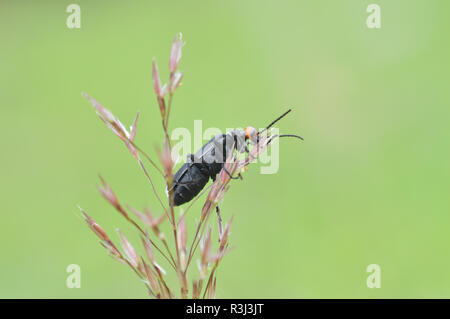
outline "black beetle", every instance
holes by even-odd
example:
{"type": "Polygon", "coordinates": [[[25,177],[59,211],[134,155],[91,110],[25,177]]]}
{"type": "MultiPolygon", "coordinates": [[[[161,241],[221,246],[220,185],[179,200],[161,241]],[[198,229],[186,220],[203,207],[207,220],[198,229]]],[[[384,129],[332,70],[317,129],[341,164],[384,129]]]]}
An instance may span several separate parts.
{"type": "MultiPolygon", "coordinates": [[[[217,175],[224,167],[226,160],[232,151],[243,152],[249,152],[247,145],[250,142],[256,145],[260,134],[269,128],[291,111],[289,109],[265,128],[259,132],[253,127],[246,127],[245,130],[233,130],[225,134],[218,134],[209,141],[198,151],[194,154],[189,154],[187,160],[174,175],[173,182],[174,205],[178,206],[190,201],[203,189],[210,178],[215,181],[217,175]]],[[[276,137],[294,137],[304,139],[296,135],[279,135],[276,137]]]]}

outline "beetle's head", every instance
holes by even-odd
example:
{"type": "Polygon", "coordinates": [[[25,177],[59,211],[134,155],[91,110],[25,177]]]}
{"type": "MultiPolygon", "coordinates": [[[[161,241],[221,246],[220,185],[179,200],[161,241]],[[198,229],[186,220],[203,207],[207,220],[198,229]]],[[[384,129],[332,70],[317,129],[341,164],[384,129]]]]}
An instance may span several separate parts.
{"type": "Polygon", "coordinates": [[[256,144],[258,139],[259,133],[254,127],[250,127],[250,126],[245,128],[245,138],[246,140],[250,140],[252,143],[256,144]]]}

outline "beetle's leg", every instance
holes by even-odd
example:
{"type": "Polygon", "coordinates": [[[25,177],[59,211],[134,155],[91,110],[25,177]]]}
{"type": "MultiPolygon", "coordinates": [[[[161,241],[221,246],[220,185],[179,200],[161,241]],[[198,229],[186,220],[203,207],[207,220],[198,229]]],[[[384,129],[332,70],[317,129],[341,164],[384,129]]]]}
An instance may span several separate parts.
{"type": "Polygon", "coordinates": [[[181,186],[188,187],[189,184],[187,183],[182,183],[175,181],[173,181],[171,186],[170,191],[174,189],[177,186],[181,186]]]}
{"type": "Polygon", "coordinates": [[[228,175],[231,179],[238,179],[241,177],[233,177],[228,171],[225,167],[224,165],[223,169],[228,175]]]}
{"type": "Polygon", "coordinates": [[[225,165],[223,168],[226,173],[228,174],[231,179],[238,179],[243,180],[242,176],[240,172],[237,174],[237,177],[233,177],[228,171],[225,167],[225,165]]]}
{"type": "Polygon", "coordinates": [[[255,160],[256,159],[250,152],[248,148],[248,146],[249,140],[245,146],[245,151],[250,158],[251,160],[255,160]]]}

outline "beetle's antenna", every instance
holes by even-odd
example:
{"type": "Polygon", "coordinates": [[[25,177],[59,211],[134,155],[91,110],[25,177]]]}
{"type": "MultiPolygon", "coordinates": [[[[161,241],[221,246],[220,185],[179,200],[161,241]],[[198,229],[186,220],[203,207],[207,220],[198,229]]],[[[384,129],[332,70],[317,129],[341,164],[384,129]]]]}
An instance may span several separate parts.
{"type": "Polygon", "coordinates": [[[270,137],[270,138],[268,142],[269,144],[274,138],[279,137],[279,138],[283,137],[292,137],[297,138],[301,140],[305,140],[300,136],[291,134],[287,134],[277,135],[279,134],[271,136],[270,137]]]}
{"type": "Polygon", "coordinates": [[[301,136],[297,135],[289,134],[284,134],[282,135],[278,135],[278,137],[294,137],[299,139],[304,140],[301,136]]]}
{"type": "Polygon", "coordinates": [[[285,112],[285,113],[280,116],[266,127],[266,128],[258,132],[260,134],[267,130],[271,127],[277,122],[285,116],[290,112],[291,112],[291,109],[290,109],[285,112]]]}

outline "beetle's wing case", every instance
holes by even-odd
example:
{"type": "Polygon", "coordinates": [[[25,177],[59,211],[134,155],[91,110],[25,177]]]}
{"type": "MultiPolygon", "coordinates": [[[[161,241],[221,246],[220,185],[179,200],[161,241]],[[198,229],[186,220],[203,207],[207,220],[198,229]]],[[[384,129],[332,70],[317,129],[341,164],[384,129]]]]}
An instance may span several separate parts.
{"type": "Polygon", "coordinates": [[[216,138],[218,136],[215,136],[204,145],[203,144],[202,148],[195,153],[194,156],[196,160],[200,160],[204,158],[206,156],[211,153],[211,152],[214,148],[214,144],[213,142],[216,138]]]}
{"type": "Polygon", "coordinates": [[[197,195],[205,186],[209,179],[208,171],[201,164],[200,166],[195,164],[185,163],[176,174],[178,178],[174,178],[174,203],[176,207],[184,203],[189,201],[197,195]]]}
{"type": "Polygon", "coordinates": [[[245,148],[246,144],[245,135],[245,131],[241,130],[234,130],[225,134],[221,134],[217,135],[210,140],[194,155],[196,161],[210,164],[215,163],[224,163],[233,150],[233,149],[237,149],[241,153],[245,148]]]}
{"type": "Polygon", "coordinates": [[[201,149],[194,154],[194,161],[210,164],[215,163],[219,163],[223,162],[220,159],[223,152],[223,148],[224,138],[225,134],[219,134],[214,137],[204,145],[203,145],[201,149]]]}
{"type": "Polygon", "coordinates": [[[198,151],[194,154],[188,154],[186,160],[185,164],[178,170],[174,176],[174,180],[179,182],[187,172],[189,168],[190,164],[195,163],[195,161],[201,161],[201,160],[207,152],[209,152],[215,147],[211,144],[215,137],[209,141],[198,151]],[[193,159],[191,158],[194,157],[193,159]]]}
{"type": "Polygon", "coordinates": [[[178,182],[178,181],[182,180],[181,179],[186,173],[188,169],[188,165],[186,163],[181,166],[175,174],[174,177],[174,181],[178,182]]]}

